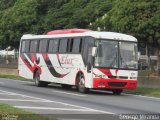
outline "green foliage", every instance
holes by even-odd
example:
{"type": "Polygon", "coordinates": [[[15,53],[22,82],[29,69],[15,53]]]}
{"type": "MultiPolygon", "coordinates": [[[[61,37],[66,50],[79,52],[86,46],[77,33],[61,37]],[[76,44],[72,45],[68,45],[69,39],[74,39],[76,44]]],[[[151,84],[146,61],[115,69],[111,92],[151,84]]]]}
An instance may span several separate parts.
{"type": "Polygon", "coordinates": [[[4,10],[14,5],[15,1],[16,0],[0,0],[0,11],[4,10]]]}
{"type": "Polygon", "coordinates": [[[99,26],[102,30],[106,30],[118,32],[127,33],[135,36],[140,40],[142,40],[150,43],[154,43],[158,44],[158,42],[160,39],[160,32],[159,34],[160,28],[160,1],[158,0],[151,0],[153,1],[145,0],[120,0],[122,1],[117,0],[112,8],[109,12],[105,13],[105,16],[103,16],[96,21],[95,20],[94,26],[99,26]]]}
{"type": "Polygon", "coordinates": [[[124,93],[136,95],[140,95],[149,96],[156,97],[160,97],[160,89],[158,88],[149,88],[143,87],[139,87],[135,90],[124,90],[124,93]]]}
{"type": "Polygon", "coordinates": [[[22,35],[23,34],[29,32],[34,32],[32,31],[31,31],[32,25],[38,21],[38,17],[36,13],[36,9],[37,3],[34,1],[30,0],[23,2],[23,0],[17,0],[13,6],[0,13],[2,15],[0,19],[0,38],[1,43],[4,48],[9,45],[14,47],[18,48],[18,46],[19,40],[22,35]]]}
{"type": "Polygon", "coordinates": [[[13,75],[3,74],[0,73],[0,78],[4,78],[17,80],[28,80],[28,79],[21,77],[17,75],[13,75]]]}
{"type": "Polygon", "coordinates": [[[0,46],[4,48],[10,45],[11,46],[18,49],[20,37],[24,34],[29,34],[27,33],[36,34],[42,34],[48,31],[56,29],[75,28],[75,27],[80,28],[89,28],[95,30],[100,30],[120,32],[133,35],[137,37],[140,40],[146,41],[158,45],[158,42],[160,42],[160,32],[159,34],[160,28],[160,0],[151,0],[153,1],[147,0],[113,0],[0,0],[0,46]]]}
{"type": "Polygon", "coordinates": [[[5,119],[20,120],[57,120],[56,118],[52,118],[52,119],[41,115],[29,112],[26,111],[18,108],[16,108],[7,104],[4,104],[0,103],[0,118],[1,116],[2,120],[5,119]]]}

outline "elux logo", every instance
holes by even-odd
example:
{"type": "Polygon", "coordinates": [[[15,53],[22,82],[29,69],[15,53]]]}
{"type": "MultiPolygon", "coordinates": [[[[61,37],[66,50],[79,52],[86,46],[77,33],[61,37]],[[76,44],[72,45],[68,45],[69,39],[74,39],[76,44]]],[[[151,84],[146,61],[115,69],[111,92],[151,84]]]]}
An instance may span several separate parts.
{"type": "Polygon", "coordinates": [[[63,64],[73,64],[73,61],[77,59],[73,58],[69,58],[67,54],[66,56],[62,56],[60,59],[60,63],[63,64]]]}

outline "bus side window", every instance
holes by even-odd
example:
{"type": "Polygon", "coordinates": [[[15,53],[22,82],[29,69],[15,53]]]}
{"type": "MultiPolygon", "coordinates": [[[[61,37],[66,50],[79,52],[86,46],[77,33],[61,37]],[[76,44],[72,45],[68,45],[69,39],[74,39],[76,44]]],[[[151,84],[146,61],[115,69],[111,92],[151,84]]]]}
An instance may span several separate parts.
{"type": "Polygon", "coordinates": [[[21,51],[22,52],[29,52],[29,48],[30,40],[24,40],[23,42],[22,40],[21,51]]]}
{"type": "Polygon", "coordinates": [[[61,39],[60,41],[59,52],[64,53],[68,52],[67,51],[67,47],[68,39],[61,39]]]}
{"type": "Polygon", "coordinates": [[[49,42],[49,46],[48,51],[50,53],[54,53],[58,51],[59,41],[58,39],[54,40],[50,40],[49,42]]]}
{"type": "Polygon", "coordinates": [[[67,52],[69,52],[69,53],[73,51],[73,43],[74,39],[72,38],[70,39],[68,39],[67,46],[67,52]]]}
{"type": "Polygon", "coordinates": [[[30,45],[30,52],[37,52],[38,46],[38,40],[31,40],[30,45]]]}
{"type": "Polygon", "coordinates": [[[81,53],[82,47],[82,38],[76,38],[74,39],[73,48],[73,53],[81,53]]]}
{"type": "Polygon", "coordinates": [[[48,44],[48,40],[40,40],[39,47],[39,52],[42,53],[47,52],[48,44]]]}

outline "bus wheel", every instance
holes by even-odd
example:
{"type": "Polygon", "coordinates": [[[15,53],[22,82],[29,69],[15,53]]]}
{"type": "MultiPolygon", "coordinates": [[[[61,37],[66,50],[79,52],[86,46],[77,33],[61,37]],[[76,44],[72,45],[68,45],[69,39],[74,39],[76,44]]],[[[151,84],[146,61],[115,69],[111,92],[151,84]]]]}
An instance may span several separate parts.
{"type": "Polygon", "coordinates": [[[87,93],[89,90],[89,89],[85,87],[85,80],[83,75],[81,73],[78,77],[77,87],[79,92],[83,93],[87,93]]]}
{"type": "Polygon", "coordinates": [[[35,85],[38,87],[44,87],[48,86],[48,82],[46,82],[40,81],[40,76],[38,71],[36,71],[34,77],[35,85]]]}
{"type": "Polygon", "coordinates": [[[120,95],[121,94],[123,90],[121,89],[116,89],[111,91],[114,93],[112,94],[116,95],[120,95]]]}

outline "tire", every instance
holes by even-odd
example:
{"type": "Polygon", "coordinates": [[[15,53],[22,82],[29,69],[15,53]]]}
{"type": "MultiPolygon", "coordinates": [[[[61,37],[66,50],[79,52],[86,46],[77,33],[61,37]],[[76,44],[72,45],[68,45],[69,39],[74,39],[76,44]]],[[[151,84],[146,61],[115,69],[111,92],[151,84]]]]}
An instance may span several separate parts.
{"type": "Polygon", "coordinates": [[[47,87],[48,86],[48,82],[40,81],[40,75],[38,71],[36,71],[34,77],[34,81],[36,86],[39,87],[47,87]]]}
{"type": "Polygon", "coordinates": [[[90,90],[89,89],[85,87],[85,80],[83,74],[79,74],[77,78],[78,79],[77,82],[77,88],[80,93],[86,93],[90,90]]]}
{"type": "Polygon", "coordinates": [[[69,89],[72,88],[72,85],[62,84],[61,83],[61,87],[65,89],[69,89]]]}
{"type": "Polygon", "coordinates": [[[120,95],[121,94],[123,90],[121,89],[116,89],[111,91],[114,93],[112,94],[116,95],[120,95]]]}

